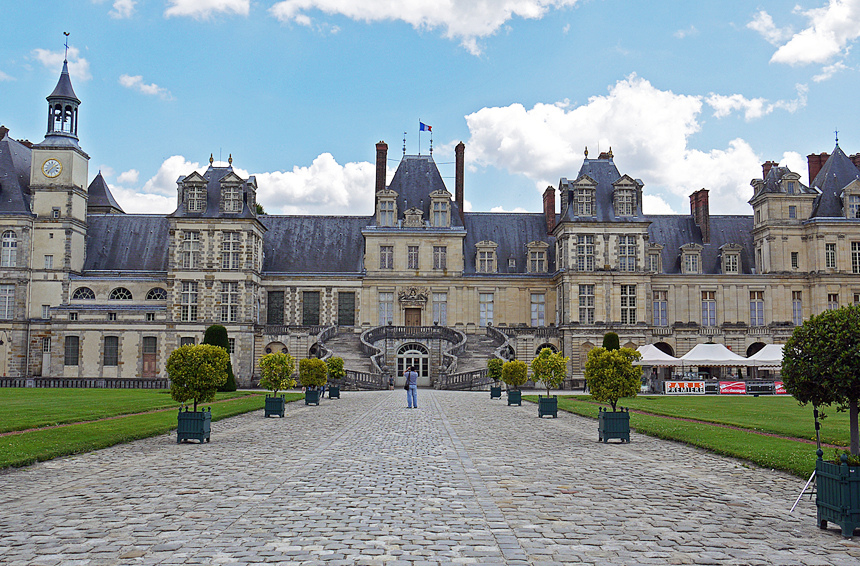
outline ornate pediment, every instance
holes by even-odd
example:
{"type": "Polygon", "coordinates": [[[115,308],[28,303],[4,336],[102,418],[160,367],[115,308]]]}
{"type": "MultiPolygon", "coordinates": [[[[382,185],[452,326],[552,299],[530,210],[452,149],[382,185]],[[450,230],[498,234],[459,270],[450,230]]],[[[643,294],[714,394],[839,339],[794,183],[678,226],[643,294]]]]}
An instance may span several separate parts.
{"type": "Polygon", "coordinates": [[[425,288],[411,287],[398,293],[398,301],[402,304],[408,306],[424,306],[427,302],[429,290],[425,288]]]}

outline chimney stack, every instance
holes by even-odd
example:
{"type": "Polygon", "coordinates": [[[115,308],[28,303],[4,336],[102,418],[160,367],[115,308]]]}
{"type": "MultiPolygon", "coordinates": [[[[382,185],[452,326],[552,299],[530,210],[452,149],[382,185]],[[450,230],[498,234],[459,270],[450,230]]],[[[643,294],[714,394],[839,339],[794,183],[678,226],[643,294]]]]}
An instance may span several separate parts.
{"type": "Polygon", "coordinates": [[[464,157],[465,145],[461,140],[455,148],[455,171],[455,201],[458,207],[461,222],[464,222],[464,157]]]}
{"type": "Polygon", "coordinates": [[[695,192],[690,195],[691,213],[696,225],[700,227],[702,235],[703,244],[710,244],[709,203],[708,190],[703,188],[695,192]]]}
{"type": "Polygon", "coordinates": [[[763,177],[761,179],[766,180],[769,172],[772,168],[778,166],[778,162],[771,161],[767,161],[762,164],[763,177]]]}
{"type": "MultiPolygon", "coordinates": [[[[849,157],[854,165],[859,168],[860,168],[860,153],[855,154],[849,157]]],[[[0,135],[0,138],[2,138],[2,135],[0,135]]]]}
{"type": "Polygon", "coordinates": [[[551,235],[555,227],[556,217],[555,191],[554,187],[548,186],[543,194],[543,206],[547,229],[547,234],[551,235]]]}
{"type": "Polygon", "coordinates": [[[386,185],[387,163],[387,155],[388,145],[383,141],[381,141],[376,144],[376,178],[374,200],[374,214],[377,214],[378,204],[378,192],[385,189],[386,185]]]}
{"type": "Polygon", "coordinates": [[[810,154],[807,156],[808,162],[809,186],[812,186],[814,179],[823,167],[827,160],[829,159],[830,155],[823,151],[821,154],[810,154]]]}

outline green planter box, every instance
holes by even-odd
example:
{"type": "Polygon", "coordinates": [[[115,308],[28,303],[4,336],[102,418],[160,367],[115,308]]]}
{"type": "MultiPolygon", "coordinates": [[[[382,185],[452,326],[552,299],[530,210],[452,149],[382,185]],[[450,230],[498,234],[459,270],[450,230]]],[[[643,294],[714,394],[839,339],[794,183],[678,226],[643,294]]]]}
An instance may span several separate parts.
{"type": "Polygon", "coordinates": [[[337,385],[333,385],[329,386],[329,398],[331,399],[335,398],[340,399],[340,387],[337,385]]]}
{"type": "Polygon", "coordinates": [[[206,442],[210,442],[211,420],[211,407],[204,411],[188,411],[186,406],[186,411],[180,410],[178,414],[177,443],[180,443],[185,440],[197,440],[201,443],[206,442]]]}
{"type": "Polygon", "coordinates": [[[285,415],[285,395],[277,396],[271,396],[267,395],[265,399],[265,417],[278,415],[282,419],[285,415]]]}
{"type": "Polygon", "coordinates": [[[307,405],[314,404],[318,406],[320,403],[320,390],[307,390],[305,393],[305,404],[307,405]]]}
{"type": "Polygon", "coordinates": [[[491,386],[490,389],[490,398],[493,399],[501,399],[502,390],[501,386],[491,386]]]}
{"type": "Polygon", "coordinates": [[[539,418],[546,416],[552,416],[553,418],[557,418],[558,406],[558,400],[556,396],[548,397],[539,396],[538,402],[539,418]]]}
{"type": "Polygon", "coordinates": [[[625,411],[622,407],[621,411],[610,411],[600,408],[598,417],[599,429],[599,441],[606,443],[608,439],[619,439],[623,442],[630,442],[629,410],[625,411]]]}
{"type": "Polygon", "coordinates": [[[508,390],[508,406],[515,405],[522,406],[521,391],[517,390],[508,390]]]}
{"type": "Polygon", "coordinates": [[[816,464],[816,484],[817,494],[816,498],[818,527],[825,530],[829,521],[841,526],[843,537],[852,537],[854,530],[860,528],[860,466],[848,466],[847,457],[843,454],[841,465],[822,460],[823,451],[819,449],[816,464]]]}

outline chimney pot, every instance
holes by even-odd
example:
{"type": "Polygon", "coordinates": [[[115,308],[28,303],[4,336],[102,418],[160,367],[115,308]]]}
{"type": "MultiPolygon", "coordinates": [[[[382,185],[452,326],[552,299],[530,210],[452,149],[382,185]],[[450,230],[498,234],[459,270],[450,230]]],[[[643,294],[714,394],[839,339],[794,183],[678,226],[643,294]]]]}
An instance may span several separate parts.
{"type": "Polygon", "coordinates": [[[460,218],[462,223],[464,221],[464,157],[465,145],[461,140],[455,148],[455,202],[458,208],[460,218]]]}
{"type": "Polygon", "coordinates": [[[763,175],[762,180],[766,180],[769,172],[772,168],[778,166],[778,162],[770,161],[770,160],[763,163],[762,166],[763,175]]]}
{"type": "Polygon", "coordinates": [[[555,217],[555,211],[556,207],[555,202],[555,188],[549,185],[543,193],[543,204],[547,230],[547,234],[552,234],[555,227],[556,218],[555,217]]]}

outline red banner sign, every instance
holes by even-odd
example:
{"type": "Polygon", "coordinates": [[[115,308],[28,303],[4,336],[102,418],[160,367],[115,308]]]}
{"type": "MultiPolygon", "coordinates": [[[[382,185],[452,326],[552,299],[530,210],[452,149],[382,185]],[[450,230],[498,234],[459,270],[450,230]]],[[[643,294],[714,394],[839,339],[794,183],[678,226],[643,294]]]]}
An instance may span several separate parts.
{"type": "Polygon", "coordinates": [[[775,394],[779,395],[783,395],[787,394],[786,389],[785,391],[784,383],[780,381],[776,381],[774,382],[775,386],[775,394]]]}
{"type": "Polygon", "coordinates": [[[664,381],[665,394],[705,394],[705,385],[704,381],[664,381]]]}
{"type": "Polygon", "coordinates": [[[720,394],[739,394],[741,395],[746,394],[746,389],[744,381],[720,381],[719,386],[720,394]]]}

